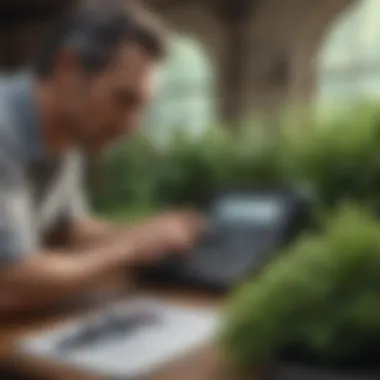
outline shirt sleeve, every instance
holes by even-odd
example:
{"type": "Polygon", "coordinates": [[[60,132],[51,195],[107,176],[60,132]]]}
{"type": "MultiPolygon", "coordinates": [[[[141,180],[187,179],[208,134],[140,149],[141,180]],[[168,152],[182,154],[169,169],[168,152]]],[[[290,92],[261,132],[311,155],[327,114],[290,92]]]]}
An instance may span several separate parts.
{"type": "Polygon", "coordinates": [[[22,171],[15,162],[6,157],[0,153],[0,265],[22,259],[37,249],[37,237],[32,223],[30,202],[25,181],[22,174],[22,171]]]}

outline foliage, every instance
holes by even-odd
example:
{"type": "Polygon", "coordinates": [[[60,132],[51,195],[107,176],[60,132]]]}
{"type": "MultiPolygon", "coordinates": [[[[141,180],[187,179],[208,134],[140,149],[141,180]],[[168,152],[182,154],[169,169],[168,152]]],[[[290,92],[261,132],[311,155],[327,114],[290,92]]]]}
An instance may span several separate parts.
{"type": "Polygon", "coordinates": [[[244,185],[270,184],[276,186],[298,183],[305,184],[313,190],[322,210],[328,210],[343,200],[358,201],[369,204],[376,210],[380,210],[380,108],[369,105],[359,105],[350,110],[321,118],[311,111],[284,115],[279,121],[277,133],[270,132],[264,123],[251,124],[239,133],[218,126],[209,130],[199,138],[183,133],[177,133],[164,145],[160,145],[147,135],[139,134],[131,140],[122,143],[103,160],[101,170],[103,175],[102,192],[91,190],[96,209],[105,210],[134,207],[150,208],[186,205],[202,206],[208,198],[222,187],[238,187],[244,185]]]}
{"type": "Polygon", "coordinates": [[[284,173],[280,139],[270,139],[258,129],[239,136],[221,128],[210,129],[202,138],[191,138],[183,133],[175,134],[167,145],[163,146],[156,144],[144,135],[139,135],[128,142],[124,142],[118,146],[103,160],[99,170],[102,177],[102,192],[92,187],[93,202],[98,210],[107,210],[123,207],[129,208],[131,204],[139,206],[146,209],[149,205],[153,207],[187,205],[201,206],[221,187],[239,186],[248,184],[269,183],[279,184],[286,180],[284,173]]]}
{"type": "Polygon", "coordinates": [[[96,182],[91,187],[90,191],[93,203],[98,211],[109,213],[121,208],[129,209],[148,208],[155,203],[155,196],[157,172],[161,161],[161,154],[158,148],[144,135],[141,134],[134,138],[128,141],[123,141],[105,155],[96,168],[96,182]]]}
{"type": "Polygon", "coordinates": [[[380,276],[380,223],[372,217],[369,211],[350,205],[345,205],[326,221],[325,231],[319,235],[305,236],[295,243],[275,261],[255,280],[236,291],[231,300],[222,339],[227,351],[238,365],[244,366],[266,365],[287,355],[287,359],[302,360],[316,364],[336,366],[357,366],[377,363],[375,352],[380,348],[380,276]]]}
{"type": "Polygon", "coordinates": [[[355,107],[351,111],[322,120],[315,119],[305,130],[292,137],[290,144],[293,158],[292,166],[296,173],[296,177],[308,182],[314,189],[323,205],[330,207],[344,200],[353,200],[366,201],[376,207],[379,207],[380,181],[380,114],[379,109],[368,105],[355,107]]]}
{"type": "Polygon", "coordinates": [[[334,214],[326,219],[324,233],[303,237],[285,252],[254,281],[237,290],[231,301],[231,305],[222,339],[228,352],[242,366],[252,364],[263,365],[280,358],[291,358],[319,364],[333,365],[362,364],[373,359],[373,353],[380,350],[380,275],[380,225],[371,215],[380,211],[380,108],[366,104],[321,118],[310,112],[283,116],[279,122],[277,133],[269,132],[263,124],[252,125],[239,133],[220,127],[212,128],[199,139],[179,132],[163,146],[142,133],[129,141],[122,143],[103,160],[100,168],[102,192],[92,188],[93,202],[100,212],[115,219],[140,217],[160,208],[189,204],[200,206],[216,191],[222,187],[269,184],[276,186],[298,183],[309,185],[314,192],[323,215],[334,214]],[[355,202],[366,206],[366,210],[349,205],[333,212],[343,201],[355,202]]]}

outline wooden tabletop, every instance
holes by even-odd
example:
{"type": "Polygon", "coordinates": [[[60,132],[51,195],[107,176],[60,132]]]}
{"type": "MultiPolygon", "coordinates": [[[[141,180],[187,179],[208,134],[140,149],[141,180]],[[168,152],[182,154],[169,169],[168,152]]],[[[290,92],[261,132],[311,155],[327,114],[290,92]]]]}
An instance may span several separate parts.
{"type": "MultiPolygon", "coordinates": [[[[184,305],[203,305],[218,306],[222,304],[223,298],[200,292],[193,292],[177,290],[155,290],[125,283],[121,288],[119,283],[117,287],[109,289],[100,297],[82,302],[77,305],[65,308],[45,315],[41,313],[7,321],[0,323],[0,365],[5,368],[15,369],[19,372],[34,375],[37,379],[56,380],[101,380],[96,376],[81,372],[64,366],[60,363],[24,356],[16,350],[16,344],[21,339],[65,323],[75,318],[82,317],[105,307],[106,303],[112,304],[137,294],[153,296],[184,305]]],[[[152,375],[151,380],[236,380],[238,376],[229,372],[215,345],[211,341],[209,347],[203,347],[152,375]]]]}

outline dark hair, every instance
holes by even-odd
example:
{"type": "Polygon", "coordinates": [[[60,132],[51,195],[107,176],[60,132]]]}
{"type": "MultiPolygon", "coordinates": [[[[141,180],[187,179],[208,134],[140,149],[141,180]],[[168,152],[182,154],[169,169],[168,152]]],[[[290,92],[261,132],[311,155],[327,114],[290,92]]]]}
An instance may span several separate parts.
{"type": "Polygon", "coordinates": [[[38,56],[35,66],[35,72],[40,77],[47,77],[52,71],[57,57],[63,48],[70,48],[76,51],[83,67],[86,71],[92,73],[101,71],[107,68],[115,56],[121,44],[128,42],[133,42],[137,43],[156,59],[160,59],[165,55],[166,47],[166,32],[160,22],[148,10],[129,0],[98,0],[83,2],[67,13],[58,23],[38,56]]]}

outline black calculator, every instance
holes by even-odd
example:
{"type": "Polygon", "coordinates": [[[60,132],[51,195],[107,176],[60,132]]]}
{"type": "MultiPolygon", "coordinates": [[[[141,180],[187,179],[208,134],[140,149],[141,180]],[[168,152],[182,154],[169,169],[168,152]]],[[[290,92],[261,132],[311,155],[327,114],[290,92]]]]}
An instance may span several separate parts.
{"type": "Polygon", "coordinates": [[[221,192],[211,200],[205,212],[210,228],[192,252],[183,259],[183,255],[173,255],[162,262],[141,269],[141,276],[144,281],[169,285],[183,285],[191,287],[199,287],[223,292],[228,290],[251,275],[261,270],[269,260],[273,259],[278,251],[303,231],[312,226],[311,197],[307,193],[290,189],[249,188],[228,190],[221,192]]]}

